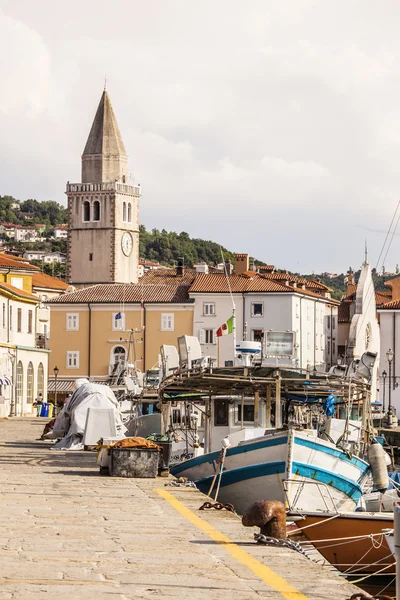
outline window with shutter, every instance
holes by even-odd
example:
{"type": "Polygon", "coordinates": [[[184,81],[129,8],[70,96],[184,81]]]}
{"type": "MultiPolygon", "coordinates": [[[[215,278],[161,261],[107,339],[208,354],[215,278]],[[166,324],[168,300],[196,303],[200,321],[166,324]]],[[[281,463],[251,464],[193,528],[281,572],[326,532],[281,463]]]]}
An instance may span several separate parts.
{"type": "Polygon", "coordinates": [[[112,329],[115,330],[125,330],[125,313],[121,312],[117,312],[119,313],[113,313],[112,318],[112,329]]]}
{"type": "Polygon", "coordinates": [[[74,369],[79,368],[79,351],[67,351],[67,358],[66,365],[68,369],[74,369]]]}
{"type": "Polygon", "coordinates": [[[215,303],[204,303],[203,306],[203,315],[206,316],[215,316],[215,303]]]}
{"type": "Polygon", "coordinates": [[[66,318],[66,327],[67,331],[75,331],[79,330],[79,314],[77,313],[67,313],[66,318]]]}
{"type": "Polygon", "coordinates": [[[174,331],[174,314],[172,313],[162,313],[161,316],[161,331],[174,331]]]}

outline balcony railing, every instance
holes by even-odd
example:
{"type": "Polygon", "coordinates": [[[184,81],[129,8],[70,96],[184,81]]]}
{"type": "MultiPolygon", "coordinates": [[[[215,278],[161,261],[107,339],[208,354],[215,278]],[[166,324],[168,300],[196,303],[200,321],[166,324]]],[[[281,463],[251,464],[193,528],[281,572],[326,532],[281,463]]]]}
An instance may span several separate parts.
{"type": "Polygon", "coordinates": [[[140,196],[140,186],[133,186],[118,182],[103,182],[101,183],[67,183],[66,188],[66,193],[77,193],[100,192],[106,191],[109,192],[118,192],[122,193],[136,196],[140,196]]]}
{"type": "Polygon", "coordinates": [[[45,349],[46,347],[46,338],[45,334],[36,334],[36,338],[35,342],[36,348],[45,349]]]}

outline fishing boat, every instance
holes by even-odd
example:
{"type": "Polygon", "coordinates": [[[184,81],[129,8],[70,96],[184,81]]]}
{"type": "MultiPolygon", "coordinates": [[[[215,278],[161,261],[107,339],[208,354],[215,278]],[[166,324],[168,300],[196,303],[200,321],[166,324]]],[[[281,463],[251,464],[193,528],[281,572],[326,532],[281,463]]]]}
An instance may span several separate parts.
{"type": "MultiPolygon", "coordinates": [[[[322,510],[350,510],[354,509],[362,494],[369,477],[369,464],[362,459],[352,456],[340,449],[334,444],[319,437],[315,431],[289,429],[285,431],[276,431],[250,441],[243,442],[227,449],[220,484],[219,501],[233,504],[238,512],[243,513],[252,503],[264,498],[281,501],[293,509],[322,510]]],[[[197,487],[204,493],[208,493],[214,477],[217,471],[220,452],[213,452],[185,461],[171,468],[171,473],[177,477],[183,476],[196,483],[197,487]]]]}
{"type": "MultiPolygon", "coordinates": [[[[383,530],[394,526],[393,513],[341,512],[308,512],[301,515],[301,520],[295,521],[300,531],[327,561],[347,576],[370,574],[395,575],[395,563],[390,546],[383,530]]],[[[289,513],[288,518],[298,518],[299,514],[289,513]]]]}
{"type": "MultiPolygon", "coordinates": [[[[243,513],[250,504],[264,498],[282,500],[289,509],[315,511],[354,510],[369,481],[370,469],[365,457],[369,441],[367,420],[370,386],[366,378],[355,372],[347,379],[332,373],[323,373],[291,368],[264,366],[249,358],[251,342],[247,342],[246,365],[227,368],[217,367],[194,361],[188,366],[181,361],[179,369],[162,380],[160,390],[164,423],[168,423],[173,399],[186,397],[188,402],[195,393],[204,406],[203,425],[204,454],[171,466],[172,475],[183,476],[194,482],[204,492],[221,501],[233,504],[239,513],[243,513]],[[342,412],[346,418],[338,418],[342,412]]],[[[370,357],[366,356],[361,365],[364,370],[370,357]]],[[[196,340],[190,342],[193,357],[196,340]]]]}

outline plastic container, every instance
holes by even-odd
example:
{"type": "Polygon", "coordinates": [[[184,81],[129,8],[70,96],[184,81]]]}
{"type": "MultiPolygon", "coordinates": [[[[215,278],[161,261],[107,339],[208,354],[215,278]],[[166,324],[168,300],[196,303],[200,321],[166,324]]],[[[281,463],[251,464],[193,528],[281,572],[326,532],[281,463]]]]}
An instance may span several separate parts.
{"type": "Polygon", "coordinates": [[[123,448],[118,448],[112,447],[110,450],[110,475],[114,477],[141,478],[157,478],[159,460],[159,451],[155,449],[123,448]]]}
{"type": "Polygon", "coordinates": [[[161,434],[152,434],[146,438],[153,441],[162,448],[162,452],[160,453],[159,462],[159,470],[165,470],[169,469],[170,462],[172,450],[172,440],[168,436],[161,434]]]}
{"type": "Polygon", "coordinates": [[[50,418],[54,417],[53,416],[53,413],[54,405],[50,403],[49,402],[48,415],[46,415],[50,418]]]}
{"type": "Polygon", "coordinates": [[[45,402],[42,405],[41,411],[40,414],[41,417],[48,417],[49,409],[49,403],[45,402]]]}

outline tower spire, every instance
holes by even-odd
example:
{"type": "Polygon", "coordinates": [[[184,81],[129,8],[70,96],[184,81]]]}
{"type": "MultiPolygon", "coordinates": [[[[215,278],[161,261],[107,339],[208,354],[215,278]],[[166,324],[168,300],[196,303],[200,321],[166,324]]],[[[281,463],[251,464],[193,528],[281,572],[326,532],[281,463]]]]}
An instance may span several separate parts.
{"type": "Polygon", "coordinates": [[[113,109],[109,95],[106,89],[106,79],[105,85],[85,147],[82,157],[82,183],[96,183],[118,181],[125,182],[127,175],[127,155],[113,109]]]}

